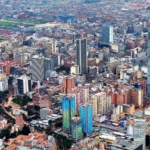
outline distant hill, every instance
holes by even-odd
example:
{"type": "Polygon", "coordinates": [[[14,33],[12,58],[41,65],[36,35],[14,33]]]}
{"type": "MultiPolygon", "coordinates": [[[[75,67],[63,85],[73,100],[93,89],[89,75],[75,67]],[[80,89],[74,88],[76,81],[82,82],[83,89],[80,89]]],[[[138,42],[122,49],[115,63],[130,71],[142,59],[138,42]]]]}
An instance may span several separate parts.
{"type": "Polygon", "coordinates": [[[100,2],[100,0],[86,0],[83,2],[88,3],[93,3],[100,2]]]}

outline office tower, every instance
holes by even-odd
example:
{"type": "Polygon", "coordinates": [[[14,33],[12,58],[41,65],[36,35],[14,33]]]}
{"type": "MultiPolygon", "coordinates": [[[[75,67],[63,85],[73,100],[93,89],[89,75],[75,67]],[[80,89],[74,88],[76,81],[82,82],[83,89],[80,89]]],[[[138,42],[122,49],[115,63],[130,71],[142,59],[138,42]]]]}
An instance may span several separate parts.
{"type": "Polygon", "coordinates": [[[44,80],[44,57],[36,55],[34,55],[31,60],[31,66],[32,80],[36,81],[40,81],[40,82],[44,80]]]}
{"type": "Polygon", "coordinates": [[[56,53],[57,51],[57,46],[56,41],[53,40],[52,43],[52,53],[56,53]]]}
{"type": "Polygon", "coordinates": [[[72,117],[71,124],[71,128],[72,134],[71,132],[74,141],[77,141],[82,138],[82,127],[81,118],[79,117],[72,117]]]}
{"type": "Polygon", "coordinates": [[[86,74],[87,72],[87,39],[77,39],[76,42],[76,62],[79,67],[79,72],[82,74],[86,74]]]}
{"type": "Polygon", "coordinates": [[[52,58],[44,58],[44,72],[48,70],[54,70],[54,63],[52,58]]]}
{"type": "Polygon", "coordinates": [[[46,75],[48,71],[53,70],[54,70],[54,62],[52,58],[44,58],[44,77],[46,80],[46,75]]]}
{"type": "Polygon", "coordinates": [[[62,82],[63,89],[63,93],[67,94],[68,93],[72,92],[72,90],[75,86],[75,77],[71,76],[67,76],[63,78],[63,84],[62,82]]]}
{"type": "Polygon", "coordinates": [[[75,106],[76,108],[75,103],[75,97],[69,96],[67,95],[63,97],[62,102],[62,106],[63,120],[63,130],[65,131],[69,131],[70,134],[71,132],[71,118],[74,117],[75,117],[75,108],[76,110],[75,106]]]}
{"type": "Polygon", "coordinates": [[[30,77],[26,76],[27,75],[23,75],[17,79],[17,84],[18,94],[21,95],[25,94],[31,91],[31,81],[30,77]]]}
{"type": "Polygon", "coordinates": [[[150,30],[149,28],[148,37],[148,73],[147,86],[147,95],[150,96],[150,30]]]}
{"type": "Polygon", "coordinates": [[[113,43],[113,26],[107,25],[109,24],[104,24],[102,28],[102,41],[106,43],[113,43]]]}
{"type": "Polygon", "coordinates": [[[93,111],[92,113],[93,109],[92,111],[92,105],[90,104],[83,104],[85,105],[81,105],[79,109],[81,110],[79,112],[82,123],[82,128],[83,132],[87,135],[90,135],[92,133],[93,129],[93,111]]]}
{"type": "Polygon", "coordinates": [[[145,139],[146,121],[143,117],[138,117],[134,119],[133,135],[133,137],[134,141],[138,141],[143,143],[143,149],[141,150],[145,150],[145,144],[146,140],[145,139]]]}

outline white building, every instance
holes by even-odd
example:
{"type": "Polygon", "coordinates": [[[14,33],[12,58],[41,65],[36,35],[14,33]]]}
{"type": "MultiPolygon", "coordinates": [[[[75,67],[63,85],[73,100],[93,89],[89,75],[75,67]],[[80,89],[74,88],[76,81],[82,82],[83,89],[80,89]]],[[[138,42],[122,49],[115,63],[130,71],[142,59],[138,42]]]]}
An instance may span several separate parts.
{"type": "Polygon", "coordinates": [[[31,91],[31,78],[25,75],[23,75],[17,79],[17,84],[18,94],[22,95],[27,93],[31,91]]]}
{"type": "Polygon", "coordinates": [[[8,90],[8,80],[6,76],[4,79],[3,77],[0,81],[0,91],[4,91],[8,90]]]}
{"type": "Polygon", "coordinates": [[[79,66],[77,65],[75,65],[71,67],[71,74],[79,74],[79,66]]]}

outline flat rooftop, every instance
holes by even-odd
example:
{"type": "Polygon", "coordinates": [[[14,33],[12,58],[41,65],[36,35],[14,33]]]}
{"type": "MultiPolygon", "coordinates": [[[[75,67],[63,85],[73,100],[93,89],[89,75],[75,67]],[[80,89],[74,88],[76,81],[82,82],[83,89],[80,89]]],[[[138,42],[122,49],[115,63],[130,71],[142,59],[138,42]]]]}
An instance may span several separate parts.
{"type": "Polygon", "coordinates": [[[113,143],[111,145],[118,148],[124,148],[124,150],[130,150],[138,148],[142,143],[133,141],[125,140],[118,140],[113,143]]]}

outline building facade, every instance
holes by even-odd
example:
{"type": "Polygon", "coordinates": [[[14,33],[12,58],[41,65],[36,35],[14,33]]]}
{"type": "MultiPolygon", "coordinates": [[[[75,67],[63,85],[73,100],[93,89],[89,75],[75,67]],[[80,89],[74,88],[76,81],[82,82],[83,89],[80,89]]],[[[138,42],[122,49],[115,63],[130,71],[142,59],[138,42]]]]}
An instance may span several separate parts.
{"type": "Polygon", "coordinates": [[[86,133],[84,134],[88,135],[92,134],[93,128],[93,114],[92,105],[90,104],[84,104],[86,105],[81,105],[80,108],[80,112],[79,110],[81,121],[82,121],[82,125],[83,133],[86,133]]]}
{"type": "Polygon", "coordinates": [[[82,138],[82,127],[81,118],[79,117],[72,117],[71,124],[71,128],[72,134],[71,132],[73,140],[76,141],[77,141],[82,138]]]}
{"type": "Polygon", "coordinates": [[[143,144],[143,149],[141,150],[145,150],[146,146],[145,148],[146,136],[145,134],[146,130],[145,132],[146,128],[146,120],[143,118],[142,117],[134,119],[133,135],[134,142],[135,141],[142,142],[143,144]]]}
{"type": "Polygon", "coordinates": [[[112,26],[105,24],[104,26],[103,24],[102,31],[102,41],[106,43],[113,43],[113,26],[112,26]]]}
{"type": "Polygon", "coordinates": [[[44,80],[44,57],[36,55],[34,55],[31,60],[31,66],[32,80],[36,81],[40,81],[40,82],[44,80]]]}
{"type": "Polygon", "coordinates": [[[86,38],[84,39],[77,39],[76,42],[76,62],[79,67],[79,72],[82,74],[86,74],[87,72],[87,39],[86,38]]]}
{"type": "Polygon", "coordinates": [[[65,131],[69,131],[67,132],[71,133],[71,118],[74,117],[75,117],[75,108],[76,110],[75,105],[75,97],[69,96],[67,95],[63,97],[62,102],[62,107],[63,121],[63,130],[65,131]]]}
{"type": "Polygon", "coordinates": [[[18,94],[21,95],[25,94],[31,91],[31,81],[30,77],[29,77],[25,75],[22,76],[17,79],[17,84],[18,94]]]}

